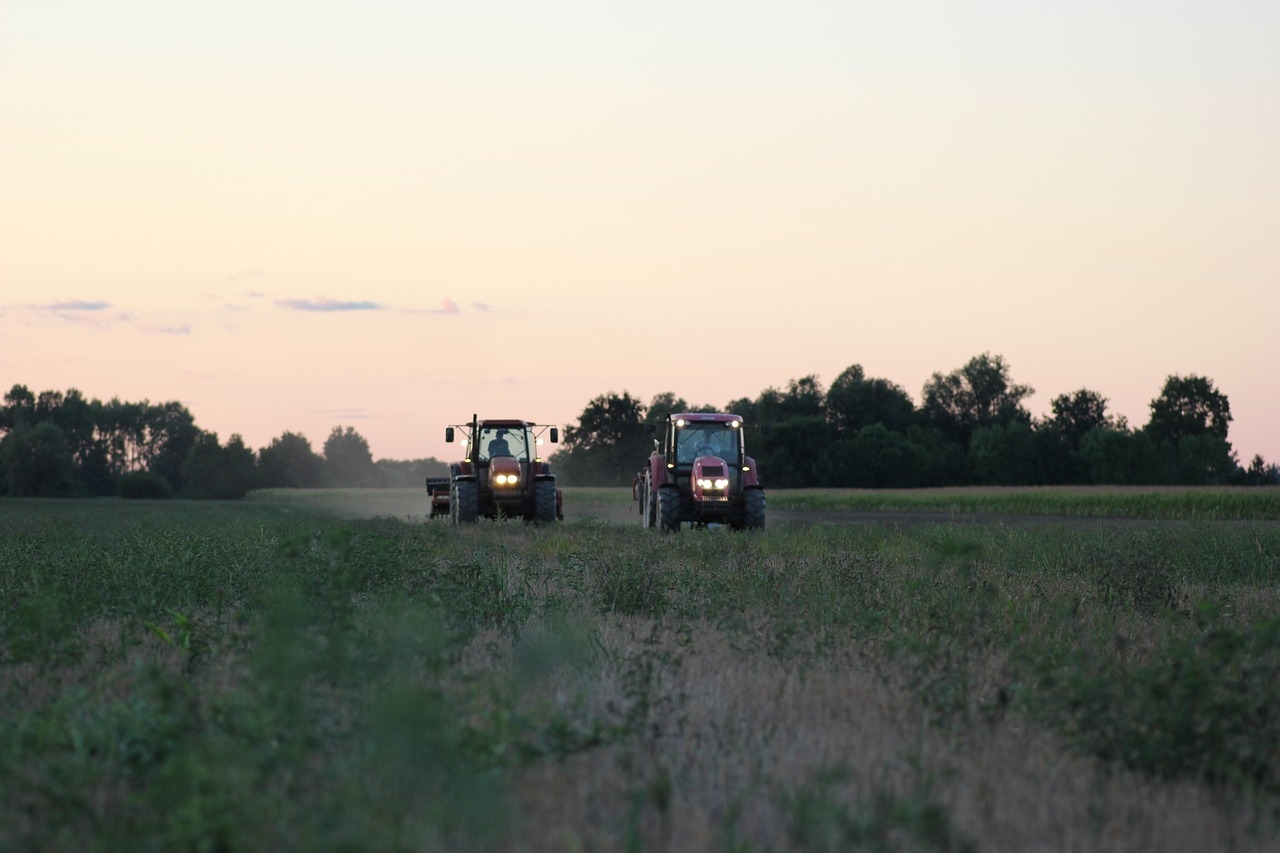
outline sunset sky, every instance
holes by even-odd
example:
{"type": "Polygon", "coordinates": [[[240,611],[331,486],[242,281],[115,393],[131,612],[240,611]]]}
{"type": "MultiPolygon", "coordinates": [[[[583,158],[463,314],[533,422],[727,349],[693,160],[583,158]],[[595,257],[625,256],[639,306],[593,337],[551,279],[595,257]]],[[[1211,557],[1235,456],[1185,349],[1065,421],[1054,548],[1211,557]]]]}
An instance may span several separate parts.
{"type": "Polygon", "coordinates": [[[1270,0],[1139,2],[491,2],[487,3],[0,0],[0,386],[186,404],[201,427],[260,448],[285,431],[304,433],[318,451],[334,425],[354,426],[379,458],[454,457],[443,427],[478,414],[569,424],[595,395],[626,391],[646,402],[662,391],[718,406],[813,373],[826,387],[851,364],[903,386],[918,403],[924,382],[984,352],[1003,355],[1039,417],[1056,395],[1088,387],[1110,399],[1110,411],[1139,427],[1169,374],[1208,376],[1231,401],[1231,440],[1240,458],[1280,462],[1280,6],[1270,0]]]}

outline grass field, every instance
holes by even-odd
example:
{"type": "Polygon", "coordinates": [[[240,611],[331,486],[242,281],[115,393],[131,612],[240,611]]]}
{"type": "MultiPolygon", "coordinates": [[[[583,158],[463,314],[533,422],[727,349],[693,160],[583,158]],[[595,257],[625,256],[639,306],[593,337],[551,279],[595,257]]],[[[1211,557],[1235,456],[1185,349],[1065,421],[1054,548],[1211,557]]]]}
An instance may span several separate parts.
{"type": "MultiPolygon", "coordinates": [[[[671,537],[604,520],[590,509],[627,506],[625,490],[570,490],[568,521],[548,527],[492,522],[462,529],[424,520],[419,492],[260,492],[239,503],[0,500],[0,849],[237,849],[794,850],[1248,850],[1280,847],[1280,526],[1264,520],[1274,493],[1179,492],[1140,526],[1076,528],[1060,524],[776,527],[762,532],[690,531],[671,537]]],[[[770,509],[866,509],[867,493],[771,492],[770,509]]],[[[1066,491],[1078,501],[1157,506],[1141,492],[1102,496],[1066,491]]],[[[1056,491],[1019,497],[1058,517],[1056,491]]],[[[935,494],[959,507],[987,496],[935,494]]]]}

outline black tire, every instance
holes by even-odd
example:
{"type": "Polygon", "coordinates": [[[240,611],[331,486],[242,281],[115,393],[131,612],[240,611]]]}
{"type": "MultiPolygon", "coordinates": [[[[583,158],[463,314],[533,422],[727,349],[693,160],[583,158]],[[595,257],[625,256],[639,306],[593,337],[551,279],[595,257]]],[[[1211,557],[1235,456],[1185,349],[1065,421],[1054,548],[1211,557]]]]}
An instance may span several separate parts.
{"type": "Polygon", "coordinates": [[[681,500],[679,490],[674,487],[662,487],[657,490],[657,510],[658,518],[661,528],[665,532],[679,532],[681,526],[680,517],[681,500]]]}
{"type": "Polygon", "coordinates": [[[643,480],[641,496],[641,502],[642,524],[645,529],[651,529],[657,526],[658,510],[658,494],[652,487],[650,474],[646,472],[643,480]]]}
{"type": "Polygon", "coordinates": [[[766,518],[766,503],[764,491],[757,488],[746,489],[743,495],[743,528],[748,529],[764,529],[766,518]]]}
{"type": "Polygon", "coordinates": [[[456,484],[454,506],[456,507],[454,521],[458,524],[466,524],[475,523],[479,516],[477,485],[474,481],[461,481],[456,484]]]}
{"type": "Polygon", "coordinates": [[[534,520],[541,522],[553,522],[557,519],[556,504],[556,485],[554,480],[541,480],[535,482],[534,506],[535,504],[534,520]]]}

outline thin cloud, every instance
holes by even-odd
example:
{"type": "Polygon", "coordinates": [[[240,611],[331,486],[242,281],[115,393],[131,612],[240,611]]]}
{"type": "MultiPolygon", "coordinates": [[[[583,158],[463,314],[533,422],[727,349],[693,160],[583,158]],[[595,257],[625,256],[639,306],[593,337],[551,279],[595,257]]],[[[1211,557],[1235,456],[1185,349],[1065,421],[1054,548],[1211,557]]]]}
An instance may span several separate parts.
{"type": "Polygon", "coordinates": [[[159,334],[168,335],[190,336],[192,332],[191,328],[189,324],[183,324],[179,325],[174,325],[148,328],[147,331],[159,334]]]}
{"type": "Polygon", "coordinates": [[[480,313],[494,313],[497,309],[487,303],[475,302],[471,304],[472,309],[480,313]]]}
{"type": "Polygon", "coordinates": [[[384,310],[384,306],[370,301],[354,301],[336,300],[325,298],[319,298],[313,300],[297,299],[275,300],[275,306],[289,310],[316,312],[338,312],[384,310]]]}
{"type": "Polygon", "coordinates": [[[51,303],[29,306],[34,310],[54,313],[73,312],[92,312],[105,310],[110,307],[108,302],[97,300],[91,300],[73,299],[71,300],[57,300],[51,303]]]}

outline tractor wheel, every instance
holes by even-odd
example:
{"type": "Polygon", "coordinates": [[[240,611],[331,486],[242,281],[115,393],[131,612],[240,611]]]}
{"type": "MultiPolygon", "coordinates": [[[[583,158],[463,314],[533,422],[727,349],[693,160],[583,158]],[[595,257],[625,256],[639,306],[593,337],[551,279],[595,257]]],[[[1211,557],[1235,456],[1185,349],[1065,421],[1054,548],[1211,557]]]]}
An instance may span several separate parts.
{"type": "Polygon", "coordinates": [[[657,490],[657,512],[661,529],[665,532],[679,532],[681,526],[680,517],[680,507],[681,501],[679,489],[674,487],[662,487],[657,490]]]}
{"type": "Polygon", "coordinates": [[[764,491],[757,488],[746,489],[743,495],[743,528],[748,529],[761,529],[765,528],[766,512],[766,503],[764,491]]]}
{"type": "Polygon", "coordinates": [[[556,505],[556,486],[554,480],[541,480],[535,482],[535,505],[534,520],[542,522],[551,522],[557,519],[556,505]]]}
{"type": "Polygon", "coordinates": [[[477,485],[474,481],[461,481],[456,484],[455,499],[454,503],[455,509],[455,523],[462,524],[475,523],[479,516],[477,485]]]}
{"type": "Polygon", "coordinates": [[[652,487],[650,474],[646,472],[642,486],[641,501],[642,524],[645,529],[650,529],[656,527],[658,515],[658,494],[652,487]]]}

